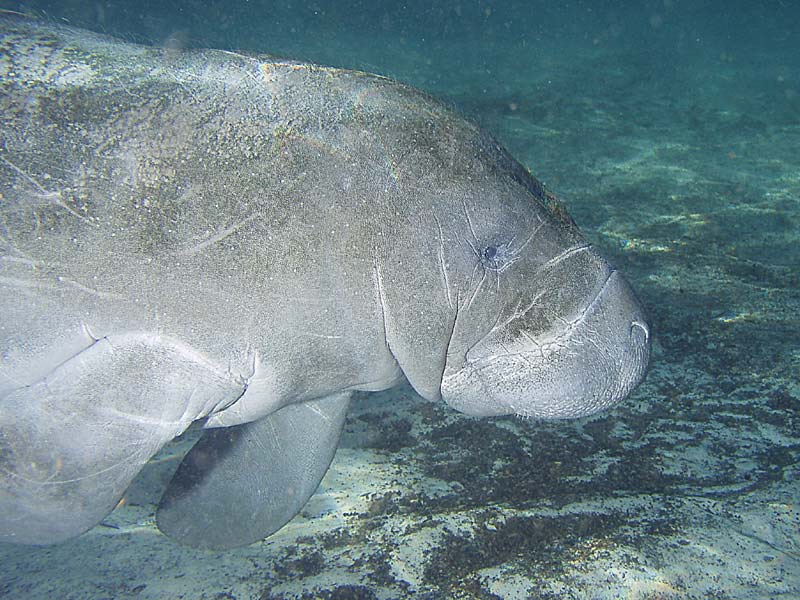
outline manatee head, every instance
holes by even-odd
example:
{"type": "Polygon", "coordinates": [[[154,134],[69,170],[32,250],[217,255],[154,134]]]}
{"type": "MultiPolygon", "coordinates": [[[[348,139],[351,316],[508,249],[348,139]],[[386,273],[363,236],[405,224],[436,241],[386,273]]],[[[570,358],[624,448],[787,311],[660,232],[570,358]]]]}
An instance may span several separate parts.
{"type": "Polygon", "coordinates": [[[517,164],[504,167],[483,178],[476,177],[470,190],[460,194],[460,207],[454,202],[453,213],[461,212],[462,232],[452,235],[442,267],[457,291],[456,313],[440,388],[442,398],[452,407],[464,413],[477,416],[512,414],[543,419],[581,417],[611,406],[623,399],[643,379],[649,356],[649,328],[644,311],[628,283],[584,238],[557,202],[517,164]]]}

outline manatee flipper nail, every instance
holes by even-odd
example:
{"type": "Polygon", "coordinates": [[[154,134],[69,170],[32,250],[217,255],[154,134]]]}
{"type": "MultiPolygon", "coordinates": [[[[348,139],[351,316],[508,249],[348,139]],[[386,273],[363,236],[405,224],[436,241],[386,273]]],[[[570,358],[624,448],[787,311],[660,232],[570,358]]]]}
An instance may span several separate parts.
{"type": "Polygon", "coordinates": [[[249,544],[262,539],[278,530],[298,513],[317,488],[335,454],[351,394],[343,393],[321,399],[289,405],[255,422],[233,427],[208,430],[183,460],[161,501],[157,514],[159,530],[183,544],[201,548],[226,549],[249,544]]]}

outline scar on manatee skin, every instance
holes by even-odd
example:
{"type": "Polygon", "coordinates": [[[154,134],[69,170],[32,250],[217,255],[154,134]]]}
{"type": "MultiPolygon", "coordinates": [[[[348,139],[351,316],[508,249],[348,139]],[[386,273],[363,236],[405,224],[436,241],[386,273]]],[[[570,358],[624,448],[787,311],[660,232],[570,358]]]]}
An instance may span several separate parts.
{"type": "Polygon", "coordinates": [[[438,255],[441,277],[442,275],[442,284],[445,289],[449,309],[454,309],[450,289],[450,285],[444,253],[444,236],[441,223],[435,212],[433,212],[433,217],[437,225],[439,233],[439,246],[438,255]]]}
{"type": "Polygon", "coordinates": [[[59,206],[74,216],[83,221],[89,221],[87,218],[79,213],[64,202],[61,196],[61,191],[48,191],[32,177],[27,173],[1,155],[0,160],[1,160],[37,190],[37,193],[31,194],[35,197],[43,201],[45,205],[49,204],[59,206]]]}
{"type": "Polygon", "coordinates": [[[181,252],[182,255],[194,255],[201,251],[208,246],[218,243],[258,217],[259,215],[255,213],[199,242],[190,248],[183,249],[181,252]]]}

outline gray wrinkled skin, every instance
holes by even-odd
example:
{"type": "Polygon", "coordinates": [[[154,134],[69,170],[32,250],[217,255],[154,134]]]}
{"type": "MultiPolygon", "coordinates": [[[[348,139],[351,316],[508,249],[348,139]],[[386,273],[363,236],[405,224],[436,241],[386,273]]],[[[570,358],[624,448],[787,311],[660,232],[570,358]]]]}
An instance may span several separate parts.
{"type": "Polygon", "coordinates": [[[81,534],[111,511],[136,473],[156,451],[199,419],[209,428],[245,424],[242,435],[211,437],[185,461],[159,509],[159,525],[168,535],[193,546],[225,548],[255,541],[283,526],[313,493],[333,455],[351,390],[384,390],[406,377],[421,395],[472,415],[514,414],[539,418],[581,417],[620,402],[643,378],[650,352],[647,320],[630,287],[583,238],[552,197],[489,136],[422,93],[376,75],[216,51],[179,51],[125,44],[87,32],[0,16],[0,542],[51,543],[81,534]],[[237,517],[243,495],[256,507],[275,505],[241,527],[212,525],[222,511],[237,517]],[[213,470],[219,444],[229,466],[213,470]]]}

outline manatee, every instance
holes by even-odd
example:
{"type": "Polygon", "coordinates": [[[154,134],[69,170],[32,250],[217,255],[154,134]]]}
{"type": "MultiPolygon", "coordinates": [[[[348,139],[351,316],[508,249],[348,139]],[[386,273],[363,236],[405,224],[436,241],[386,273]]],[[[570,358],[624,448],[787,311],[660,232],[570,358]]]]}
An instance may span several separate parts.
{"type": "Polygon", "coordinates": [[[407,380],[421,396],[474,416],[515,415],[535,419],[577,418],[609,407],[625,398],[644,376],[649,356],[649,329],[643,309],[628,283],[584,238],[557,200],[486,132],[427,95],[387,78],[360,72],[213,50],[180,50],[132,45],[86,31],[5,15],[0,18],[0,350],[0,541],[49,545],[82,534],[111,512],[146,461],[193,423],[204,432],[178,468],[158,507],[157,524],[165,534],[190,547],[225,549],[260,541],[286,524],[313,494],[333,458],[353,392],[384,390],[407,380]]]}

